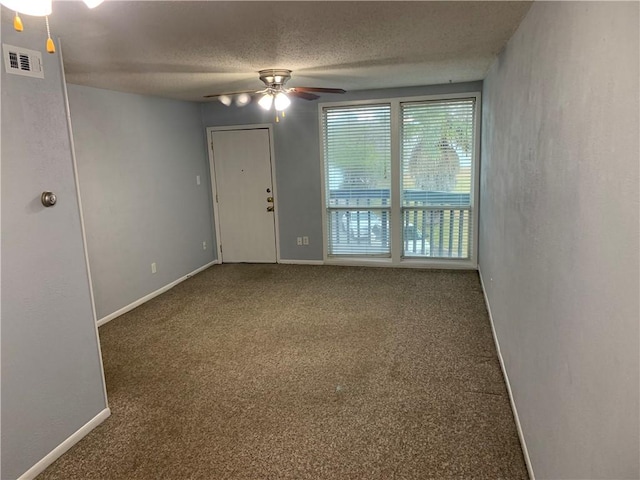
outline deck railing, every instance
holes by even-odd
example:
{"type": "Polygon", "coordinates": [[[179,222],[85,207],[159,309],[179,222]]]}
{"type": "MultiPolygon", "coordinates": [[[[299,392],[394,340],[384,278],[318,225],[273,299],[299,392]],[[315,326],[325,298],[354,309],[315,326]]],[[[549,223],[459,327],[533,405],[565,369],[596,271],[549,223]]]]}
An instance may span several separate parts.
{"type": "MultiPolygon", "coordinates": [[[[470,223],[470,195],[466,193],[458,193],[415,190],[405,190],[402,197],[403,257],[456,258],[467,258],[469,250],[468,242],[470,223]]],[[[390,212],[390,189],[331,189],[329,193],[328,210],[330,237],[329,253],[337,255],[342,254],[356,255],[361,254],[390,256],[390,244],[389,220],[390,212]]]]}

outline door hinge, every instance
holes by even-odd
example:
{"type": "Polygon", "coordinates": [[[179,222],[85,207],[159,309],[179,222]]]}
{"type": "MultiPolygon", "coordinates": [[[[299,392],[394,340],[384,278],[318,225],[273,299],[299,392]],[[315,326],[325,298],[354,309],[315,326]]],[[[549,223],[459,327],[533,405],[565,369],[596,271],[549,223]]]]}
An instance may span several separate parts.
{"type": "Polygon", "coordinates": [[[220,245],[220,252],[222,255],[222,245],[220,245]]]}
{"type": "Polygon", "coordinates": [[[215,199],[216,199],[216,203],[219,203],[218,196],[218,194],[216,194],[215,199]]]}
{"type": "Polygon", "coordinates": [[[213,139],[210,144],[211,146],[212,152],[214,148],[214,146],[213,139]]]}

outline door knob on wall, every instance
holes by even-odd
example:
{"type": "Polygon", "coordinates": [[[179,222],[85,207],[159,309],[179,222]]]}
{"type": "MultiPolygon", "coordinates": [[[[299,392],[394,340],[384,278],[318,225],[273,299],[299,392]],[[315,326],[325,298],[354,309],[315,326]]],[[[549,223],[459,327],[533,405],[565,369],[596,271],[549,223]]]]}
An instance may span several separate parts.
{"type": "Polygon", "coordinates": [[[267,201],[266,199],[267,202],[272,203],[274,202],[274,198],[270,196],[271,197],[267,197],[267,201]]]}
{"type": "Polygon", "coordinates": [[[52,192],[46,191],[44,192],[43,192],[41,196],[41,200],[42,204],[46,207],[50,207],[55,205],[57,201],[57,196],[52,192]]]}

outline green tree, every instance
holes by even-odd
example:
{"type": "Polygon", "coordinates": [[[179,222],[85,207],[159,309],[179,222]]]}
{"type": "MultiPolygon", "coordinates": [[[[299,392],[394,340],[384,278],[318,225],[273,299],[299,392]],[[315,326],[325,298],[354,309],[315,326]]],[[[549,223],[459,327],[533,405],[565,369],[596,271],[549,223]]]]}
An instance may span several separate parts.
{"type": "Polygon", "coordinates": [[[412,186],[421,190],[436,191],[455,191],[458,186],[458,177],[461,167],[459,152],[465,157],[470,157],[472,149],[472,116],[468,104],[450,103],[434,103],[408,104],[403,111],[403,168],[405,187],[412,186]]]}

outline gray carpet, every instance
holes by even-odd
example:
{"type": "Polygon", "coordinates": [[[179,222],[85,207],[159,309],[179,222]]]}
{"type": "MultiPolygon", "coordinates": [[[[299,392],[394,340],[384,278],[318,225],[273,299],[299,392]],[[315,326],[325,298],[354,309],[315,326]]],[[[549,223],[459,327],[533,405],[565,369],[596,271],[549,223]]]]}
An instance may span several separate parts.
{"type": "Polygon", "coordinates": [[[528,479],[476,272],[282,265],[217,265],[99,329],[112,416],[39,476],[39,480],[50,479],[528,479]]]}

